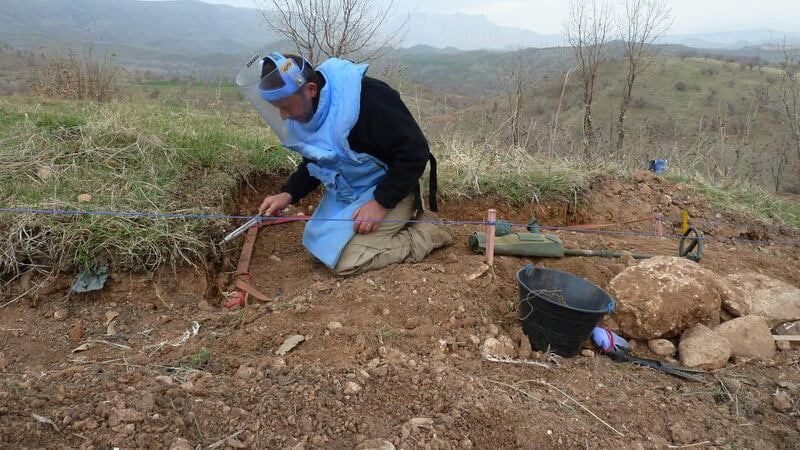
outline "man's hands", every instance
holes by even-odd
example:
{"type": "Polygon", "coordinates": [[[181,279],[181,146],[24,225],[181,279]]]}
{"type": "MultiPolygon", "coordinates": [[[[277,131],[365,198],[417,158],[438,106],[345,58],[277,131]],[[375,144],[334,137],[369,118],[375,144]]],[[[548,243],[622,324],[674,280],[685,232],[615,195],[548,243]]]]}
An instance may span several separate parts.
{"type": "Polygon", "coordinates": [[[388,211],[374,199],[368,202],[356,210],[353,215],[354,223],[354,229],[356,233],[363,234],[374,232],[379,228],[381,222],[380,221],[384,219],[388,211]]]}
{"type": "MultiPolygon", "coordinates": [[[[353,226],[355,231],[360,234],[370,233],[376,231],[379,227],[381,222],[385,217],[387,213],[387,209],[380,205],[374,198],[356,210],[353,215],[354,222],[353,226]]],[[[265,198],[259,208],[259,214],[266,216],[275,216],[292,203],[292,197],[289,193],[283,192],[265,198]]]]}
{"type": "Polygon", "coordinates": [[[259,208],[259,214],[266,216],[273,216],[280,213],[284,209],[290,205],[292,201],[292,197],[289,193],[283,192],[265,198],[259,208]]]}

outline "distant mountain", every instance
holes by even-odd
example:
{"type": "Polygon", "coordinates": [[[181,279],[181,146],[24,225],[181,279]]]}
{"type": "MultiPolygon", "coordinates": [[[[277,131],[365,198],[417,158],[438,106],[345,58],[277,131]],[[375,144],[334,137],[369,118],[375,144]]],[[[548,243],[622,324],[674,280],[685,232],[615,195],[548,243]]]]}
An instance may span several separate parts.
{"type": "Polygon", "coordinates": [[[786,32],[770,29],[760,29],[758,30],[746,30],[723,32],[667,35],[660,40],[659,43],[680,44],[690,47],[708,49],[738,49],[746,47],[755,47],[783,42],[784,37],[790,42],[800,43],[800,32],[786,32]]]}
{"type": "MultiPolygon", "coordinates": [[[[97,54],[113,54],[115,63],[123,66],[154,70],[180,76],[190,75],[199,78],[233,78],[237,69],[255,50],[268,47],[283,51],[290,50],[292,45],[267,29],[257,11],[251,8],[239,8],[193,0],[153,1],[123,0],[0,0],[0,42],[22,49],[35,49],[41,45],[77,48],[85,44],[92,44],[97,54]]],[[[569,51],[563,47],[562,36],[539,34],[529,30],[496,25],[482,15],[417,13],[410,16],[401,46],[384,65],[406,66],[415,81],[446,90],[456,76],[467,94],[478,95],[498,87],[498,61],[507,61],[508,55],[500,55],[505,51],[526,48],[523,57],[531,63],[537,79],[564,71],[573,64],[569,51]]],[[[684,46],[662,46],[672,54],[756,58],[773,63],[776,52],[763,44],[782,39],[783,33],[771,29],[739,32],[668,36],[662,42],[678,43],[684,46]],[[703,47],[695,51],[685,46],[703,47]]],[[[387,32],[394,31],[399,23],[387,24],[387,32]]],[[[800,33],[789,33],[789,39],[800,39],[800,33]]]]}
{"type": "Polygon", "coordinates": [[[563,45],[563,38],[559,35],[542,35],[526,29],[501,26],[493,23],[485,15],[472,15],[459,13],[447,14],[416,13],[409,17],[405,38],[402,43],[402,47],[412,47],[418,45],[427,45],[441,48],[448,47],[454,47],[463,50],[492,49],[513,49],[529,47],[550,47],[563,45]]]}
{"type": "Polygon", "coordinates": [[[222,5],[213,5],[199,1],[189,0],[162,2],[147,2],[132,0],[0,0],[0,39],[15,46],[59,40],[81,40],[102,44],[118,44],[130,46],[148,47],[183,53],[203,53],[240,51],[253,48],[275,39],[274,35],[268,31],[255,11],[222,5]]]}
{"type": "Polygon", "coordinates": [[[127,0],[0,0],[0,40],[14,47],[27,49],[58,44],[69,48],[91,43],[96,49],[115,53],[117,62],[139,66],[182,67],[201,67],[207,59],[203,56],[232,60],[222,64],[232,64],[257,49],[277,39],[276,34],[269,32],[256,11],[189,0],[158,2],[127,0]]]}

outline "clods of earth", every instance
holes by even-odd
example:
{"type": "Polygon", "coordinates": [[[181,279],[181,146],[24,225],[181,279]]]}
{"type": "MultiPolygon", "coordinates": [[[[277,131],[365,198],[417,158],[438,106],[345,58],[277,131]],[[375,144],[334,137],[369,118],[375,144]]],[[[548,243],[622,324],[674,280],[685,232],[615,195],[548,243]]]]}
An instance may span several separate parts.
{"type": "MultiPolygon", "coordinates": [[[[457,242],[417,264],[400,264],[358,276],[339,278],[311,258],[300,245],[302,223],[267,226],[259,235],[251,267],[253,284],[272,299],[232,312],[221,307],[224,291],[230,289],[230,272],[188,268],[147,274],[112,273],[103,291],[69,295],[71,276],[14,280],[5,287],[0,314],[0,448],[281,448],[416,449],[523,448],[794,448],[800,440],[800,354],[798,343],[765,341],[765,334],[800,335],[800,326],[787,318],[800,278],[800,247],[708,239],[702,263],[666,258],[645,261],[580,257],[540,260],[500,256],[488,271],[482,256],[471,253],[465,240],[477,227],[451,227],[457,242]],[[568,359],[531,350],[516,314],[516,271],[528,262],[585,277],[618,298],[618,314],[604,323],[632,341],[634,355],[708,369],[704,382],[687,381],[645,368],[614,362],[588,344],[580,356],[568,359]],[[39,286],[36,296],[23,296],[23,282],[39,286]],[[787,296],[777,304],[767,301],[776,295],[787,296]]],[[[594,202],[579,208],[540,204],[523,211],[500,204],[500,217],[524,224],[533,211],[544,224],[629,221],[635,214],[630,205],[642,205],[641,216],[693,207],[693,218],[708,220],[708,237],[797,239],[792,230],[778,230],[703,209],[702,202],[655,177],[640,174],[631,184],[606,183],[596,189],[594,202]]],[[[674,257],[678,242],[668,238],[563,232],[558,233],[568,245],[582,248],[628,250],[674,257]]],[[[475,219],[491,201],[443,202],[441,216],[453,219],[475,219]]],[[[245,195],[246,211],[255,207],[266,190],[245,195]]],[[[632,229],[650,231],[653,224],[641,223],[632,229]]]]}

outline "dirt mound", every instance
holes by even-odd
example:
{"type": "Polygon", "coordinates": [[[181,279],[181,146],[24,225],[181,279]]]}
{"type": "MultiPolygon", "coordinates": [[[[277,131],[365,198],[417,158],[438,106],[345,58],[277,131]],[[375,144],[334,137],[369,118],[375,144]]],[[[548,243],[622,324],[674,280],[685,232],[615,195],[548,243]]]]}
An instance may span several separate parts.
{"type": "MultiPolygon", "coordinates": [[[[773,361],[739,363],[716,373],[704,383],[690,383],[645,369],[617,364],[602,356],[552,360],[538,353],[531,357],[548,367],[489,362],[481,356],[481,345],[487,338],[508,336],[518,347],[524,340],[514,307],[517,294],[514,273],[528,262],[577,274],[607,289],[609,281],[626,267],[628,259],[570,258],[542,260],[498,256],[494,270],[472,280],[484,257],[470,253],[465,241],[475,226],[452,227],[457,244],[435,253],[420,264],[397,265],[359,276],[338,279],[300,247],[301,223],[270,226],[260,232],[251,267],[254,286],[274,300],[268,305],[254,304],[241,311],[222,311],[217,290],[229,281],[193,271],[117,275],[99,294],[66,296],[69,283],[57,283],[35,303],[25,297],[2,309],[0,321],[0,447],[162,448],[200,445],[233,448],[348,448],[386,441],[400,448],[551,448],[689,445],[786,448],[800,440],[798,416],[772,408],[776,383],[796,388],[800,382],[795,366],[800,360],[798,350],[778,353],[773,361]],[[303,335],[305,340],[283,357],[274,354],[288,336],[303,335]]],[[[708,242],[702,265],[721,274],[757,270],[796,286],[800,284],[800,249],[773,246],[769,255],[749,245],[708,242]]],[[[561,232],[562,239],[576,248],[629,250],[673,256],[678,243],[667,239],[561,232]]],[[[485,205],[443,202],[441,216],[464,221],[480,217],[485,205]]],[[[618,203],[616,211],[582,217],[595,222],[626,219],[629,205],[618,203]]],[[[547,211],[543,204],[522,212],[500,205],[506,218],[527,220],[532,211],[547,211]]],[[[565,208],[553,206],[541,219],[567,218],[565,208]]],[[[264,193],[249,193],[247,212],[252,212],[264,193]]],[[[638,355],[651,356],[644,342],[634,343],[638,355]]],[[[611,206],[588,205],[586,211],[607,211],[611,206]]],[[[8,301],[22,293],[10,285],[8,301]]]]}

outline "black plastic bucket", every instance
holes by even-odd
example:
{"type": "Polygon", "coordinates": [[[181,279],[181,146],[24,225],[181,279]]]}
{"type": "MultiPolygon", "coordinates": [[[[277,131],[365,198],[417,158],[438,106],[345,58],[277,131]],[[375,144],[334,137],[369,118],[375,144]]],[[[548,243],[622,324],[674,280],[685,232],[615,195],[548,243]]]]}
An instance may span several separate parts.
{"type": "Polygon", "coordinates": [[[540,351],[551,351],[564,357],[574,357],[580,350],[584,342],[606,314],[615,310],[615,304],[610,295],[584,278],[556,270],[537,268],[532,264],[528,264],[517,272],[517,277],[519,292],[519,312],[524,332],[528,337],[533,349],[540,351]]]}

